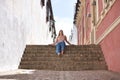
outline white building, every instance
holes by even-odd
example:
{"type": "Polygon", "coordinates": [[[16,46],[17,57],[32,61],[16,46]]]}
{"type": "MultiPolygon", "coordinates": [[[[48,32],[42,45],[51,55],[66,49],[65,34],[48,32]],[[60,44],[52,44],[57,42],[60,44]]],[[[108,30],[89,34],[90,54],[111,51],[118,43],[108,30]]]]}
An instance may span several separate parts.
{"type": "Polygon", "coordinates": [[[74,24],[72,31],[71,29],[71,34],[69,38],[70,42],[73,44],[77,45],[77,29],[75,25],[74,24]]]}
{"type": "Polygon", "coordinates": [[[42,44],[43,45],[53,42],[54,39],[56,35],[55,28],[54,19],[52,11],[51,2],[50,0],[0,0],[0,71],[5,71],[10,70],[17,69],[21,59],[23,53],[25,48],[26,44],[33,44],[38,45],[42,44]]]}

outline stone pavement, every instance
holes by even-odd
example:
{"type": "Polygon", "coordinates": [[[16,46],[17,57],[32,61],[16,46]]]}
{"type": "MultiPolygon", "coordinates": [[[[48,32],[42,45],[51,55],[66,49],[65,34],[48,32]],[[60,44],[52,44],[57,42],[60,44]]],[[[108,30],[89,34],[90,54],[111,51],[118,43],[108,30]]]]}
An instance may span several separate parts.
{"type": "Polygon", "coordinates": [[[24,70],[20,69],[18,70],[6,72],[0,72],[0,80],[120,80],[120,73],[113,72],[109,71],[102,70],[98,71],[100,70],[95,71],[91,70],[93,71],[57,71],[41,70],[24,70]]]}

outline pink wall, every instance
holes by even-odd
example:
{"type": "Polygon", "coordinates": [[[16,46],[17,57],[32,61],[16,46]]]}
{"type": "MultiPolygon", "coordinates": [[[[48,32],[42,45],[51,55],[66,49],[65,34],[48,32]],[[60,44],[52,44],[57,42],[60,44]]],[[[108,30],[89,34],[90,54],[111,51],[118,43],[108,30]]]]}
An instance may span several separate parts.
{"type": "Polygon", "coordinates": [[[77,26],[78,26],[78,45],[82,45],[84,42],[84,11],[83,9],[82,16],[81,20],[77,26]],[[81,32],[82,34],[83,35],[80,34],[81,32]],[[81,40],[82,38],[82,42],[81,40]]]}
{"type": "Polygon", "coordinates": [[[85,18],[83,13],[82,23],[81,30],[83,34],[81,35],[82,37],[82,44],[84,44],[84,37],[85,39],[84,35],[85,37],[85,32],[84,25],[85,27],[84,22],[84,18],[85,18]]]}
{"type": "Polygon", "coordinates": [[[118,0],[116,0],[115,4],[113,6],[103,20],[97,29],[96,35],[97,39],[101,36],[104,31],[113,23],[115,19],[117,19],[120,15],[120,6],[119,8],[120,4],[120,1],[118,0]]]}
{"type": "Polygon", "coordinates": [[[86,5],[86,40],[88,41],[89,40],[90,42],[90,38],[88,37],[90,37],[91,27],[91,17],[88,15],[92,12],[90,12],[90,8],[91,4],[90,6],[90,0],[87,0],[86,5]]]}
{"type": "Polygon", "coordinates": [[[120,72],[120,24],[105,38],[101,43],[100,43],[105,57],[109,70],[116,71],[116,72],[120,72]]]}
{"type": "Polygon", "coordinates": [[[91,18],[88,17],[88,14],[90,14],[90,8],[91,4],[90,6],[90,0],[86,0],[86,4],[84,9],[83,7],[83,10],[81,12],[82,17],[81,18],[81,22],[80,20],[79,25],[76,25],[79,27],[78,30],[79,28],[78,33],[78,43],[79,45],[83,45],[85,42],[84,41],[86,40],[84,40],[86,36],[87,40],[89,40],[89,38],[91,30],[91,25],[90,27],[91,23],[90,22],[91,18]],[[82,35],[79,34],[82,33],[82,35]],[[83,39],[82,40],[82,41],[79,40],[83,39]],[[86,24],[85,25],[85,23],[86,23],[86,24]]]}
{"type": "MultiPolygon", "coordinates": [[[[118,25],[117,25],[115,29],[108,34],[100,43],[102,49],[105,57],[106,63],[107,61],[108,69],[113,71],[120,72],[120,35],[119,37],[120,33],[120,24],[118,25]]],[[[116,0],[114,4],[104,18],[98,27],[96,31],[96,37],[97,39],[103,34],[106,29],[110,27],[110,26],[120,15],[120,0],[116,0]]],[[[79,25],[77,25],[78,27],[78,44],[81,45],[85,43],[82,42],[82,44],[80,44],[81,40],[80,42],[81,37],[84,41],[84,36],[85,34],[86,33],[87,39],[89,39],[89,32],[91,28],[91,26],[86,29],[86,32],[84,30],[83,26],[84,28],[85,24],[84,26],[84,19],[85,21],[87,17],[85,17],[86,15],[90,10],[89,5],[89,0],[86,5],[86,9],[83,10],[81,14],[82,14],[82,18],[80,22],[79,21],[79,25]],[[84,35],[80,35],[81,31],[83,34],[84,35]],[[84,10],[86,11],[84,14],[84,10]]],[[[102,6],[102,2],[101,1],[103,0],[98,0],[99,2],[99,13],[101,12],[103,8],[102,6]]],[[[91,23],[90,19],[87,23],[91,23]]]]}
{"type": "MultiPolygon", "coordinates": [[[[120,24],[118,25],[117,25],[115,29],[111,32],[102,40],[100,44],[102,48],[105,58],[106,61],[108,66],[108,69],[113,71],[120,72],[120,35],[119,37],[120,31],[120,24]]],[[[96,34],[97,39],[101,36],[108,27],[110,27],[110,26],[120,15],[120,6],[119,8],[120,4],[120,1],[118,0],[116,0],[116,1],[113,6],[112,6],[110,10],[105,17],[97,29],[96,34]]]]}
{"type": "Polygon", "coordinates": [[[79,24],[77,28],[78,40],[78,45],[80,45],[80,26],[79,24]]]}
{"type": "Polygon", "coordinates": [[[99,17],[101,12],[102,12],[103,8],[103,0],[98,0],[99,6],[98,4],[99,10],[99,17]]]}

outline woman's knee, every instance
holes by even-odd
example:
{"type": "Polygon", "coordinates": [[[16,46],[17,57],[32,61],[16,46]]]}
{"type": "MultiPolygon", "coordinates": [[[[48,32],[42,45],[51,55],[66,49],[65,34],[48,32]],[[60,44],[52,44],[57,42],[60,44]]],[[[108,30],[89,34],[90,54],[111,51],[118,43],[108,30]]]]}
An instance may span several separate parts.
{"type": "Polygon", "coordinates": [[[61,46],[62,51],[64,51],[64,50],[66,46],[64,42],[61,46]]]}

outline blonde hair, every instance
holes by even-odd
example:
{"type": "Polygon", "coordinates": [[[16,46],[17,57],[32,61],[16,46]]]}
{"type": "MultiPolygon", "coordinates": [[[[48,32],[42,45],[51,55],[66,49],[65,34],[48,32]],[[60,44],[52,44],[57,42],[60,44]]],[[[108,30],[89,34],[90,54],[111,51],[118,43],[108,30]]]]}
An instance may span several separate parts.
{"type": "Polygon", "coordinates": [[[63,35],[64,35],[63,30],[60,30],[58,36],[60,36],[60,31],[62,34],[63,35]]]}

